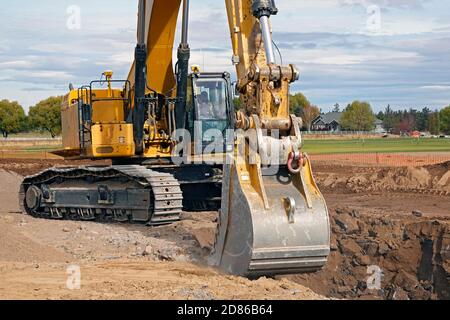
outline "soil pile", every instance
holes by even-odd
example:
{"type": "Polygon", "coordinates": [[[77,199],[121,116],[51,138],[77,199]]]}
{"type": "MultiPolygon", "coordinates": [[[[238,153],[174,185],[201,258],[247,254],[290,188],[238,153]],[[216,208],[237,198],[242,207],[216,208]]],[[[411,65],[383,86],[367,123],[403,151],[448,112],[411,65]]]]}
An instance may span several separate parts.
{"type": "Polygon", "coordinates": [[[365,172],[329,173],[330,174],[321,173],[317,175],[317,179],[320,186],[325,190],[338,190],[356,193],[361,193],[377,191],[412,192],[421,193],[442,195],[446,196],[450,195],[450,162],[443,164],[425,167],[387,168],[378,169],[374,168],[365,172]]]}
{"type": "Polygon", "coordinates": [[[155,228],[134,225],[106,224],[38,219],[23,215],[5,213],[0,215],[0,293],[0,299],[195,299],[291,299],[295,300],[314,299],[326,299],[308,288],[287,279],[281,280],[262,278],[252,281],[244,278],[226,275],[207,267],[202,260],[209,253],[199,247],[196,238],[203,239],[203,244],[208,246],[207,233],[208,226],[213,224],[209,214],[194,218],[184,216],[182,221],[173,225],[155,228]],[[69,290],[66,286],[68,265],[79,265],[81,274],[81,290],[69,290]]]}
{"type": "Polygon", "coordinates": [[[55,166],[61,167],[68,166],[95,165],[111,165],[111,162],[107,160],[90,161],[88,160],[70,161],[60,160],[54,160],[50,159],[46,160],[10,159],[0,159],[0,170],[14,172],[22,176],[26,176],[36,174],[42,171],[55,166]]]}
{"type": "Polygon", "coordinates": [[[19,206],[18,199],[19,190],[22,179],[22,177],[16,173],[12,171],[5,171],[0,169],[0,204],[2,212],[19,212],[20,210],[19,206]]]}
{"type": "MultiPolygon", "coordinates": [[[[16,226],[16,218],[6,215],[0,215],[0,261],[19,262],[25,262],[29,263],[38,262],[65,262],[71,259],[70,256],[50,246],[34,241],[20,232],[16,226]]],[[[26,220],[20,219],[18,224],[23,224],[26,220]]]]}

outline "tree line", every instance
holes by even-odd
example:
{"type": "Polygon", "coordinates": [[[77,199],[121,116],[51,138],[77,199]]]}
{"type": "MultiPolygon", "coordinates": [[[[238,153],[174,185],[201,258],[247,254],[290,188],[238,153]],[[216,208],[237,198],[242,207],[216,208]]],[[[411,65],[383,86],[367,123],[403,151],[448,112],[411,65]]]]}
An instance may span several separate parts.
{"type": "Polygon", "coordinates": [[[377,116],[379,119],[383,121],[383,125],[386,131],[396,134],[415,131],[428,132],[434,135],[437,135],[441,133],[450,134],[450,105],[440,111],[433,111],[427,107],[425,107],[421,110],[412,109],[400,111],[393,111],[389,104],[384,111],[380,111],[377,116]]]}
{"type": "Polygon", "coordinates": [[[48,132],[53,138],[57,136],[61,133],[61,112],[62,96],[55,97],[50,97],[40,102],[34,106],[30,107],[28,115],[26,115],[22,106],[17,101],[1,100],[0,103],[0,131],[3,137],[6,138],[11,134],[22,132],[28,132],[35,131],[48,132]]]}
{"type": "MultiPolygon", "coordinates": [[[[333,112],[342,112],[340,123],[342,129],[350,131],[372,131],[375,127],[375,121],[377,118],[383,122],[384,129],[389,133],[398,134],[416,131],[429,132],[434,135],[442,133],[450,134],[450,105],[440,111],[433,111],[426,107],[421,110],[412,109],[400,111],[394,111],[389,104],[384,110],[375,115],[370,103],[362,101],[354,101],[342,110],[339,104],[335,104],[333,112]]],[[[304,125],[304,129],[310,131],[313,122],[321,113],[319,106],[313,105],[301,92],[290,96],[290,112],[303,118],[304,125]]]]}
{"type": "MultiPolygon", "coordinates": [[[[342,110],[341,123],[342,130],[359,131],[370,131],[374,129],[376,117],[381,120],[386,131],[395,134],[416,131],[427,131],[435,135],[442,133],[450,134],[450,106],[438,111],[433,111],[426,107],[421,110],[412,109],[400,111],[394,111],[389,104],[383,111],[375,115],[369,102],[354,101],[342,110]]],[[[48,132],[53,138],[61,134],[61,115],[60,110],[62,102],[62,95],[48,98],[31,107],[27,116],[22,106],[16,101],[0,100],[0,132],[4,138],[14,133],[35,131],[48,132]]],[[[312,123],[321,113],[320,108],[310,102],[304,94],[299,93],[290,96],[290,113],[303,118],[304,130],[310,131],[312,123]]],[[[332,111],[341,112],[340,107],[337,103],[332,111]]],[[[238,108],[241,104],[239,99],[235,99],[234,104],[238,108]]]]}

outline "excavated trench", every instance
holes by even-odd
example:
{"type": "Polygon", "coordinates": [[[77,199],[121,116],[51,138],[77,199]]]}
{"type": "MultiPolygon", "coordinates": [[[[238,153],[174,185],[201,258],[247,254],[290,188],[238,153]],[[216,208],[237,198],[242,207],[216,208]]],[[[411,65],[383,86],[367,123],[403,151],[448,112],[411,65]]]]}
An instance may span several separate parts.
{"type": "Polygon", "coordinates": [[[450,299],[450,219],[442,218],[437,219],[373,214],[369,215],[363,214],[349,208],[339,208],[331,212],[332,230],[332,250],[327,266],[321,271],[314,274],[290,276],[291,280],[309,287],[317,293],[336,298],[353,299],[391,299],[395,300],[416,299],[450,299]]]}

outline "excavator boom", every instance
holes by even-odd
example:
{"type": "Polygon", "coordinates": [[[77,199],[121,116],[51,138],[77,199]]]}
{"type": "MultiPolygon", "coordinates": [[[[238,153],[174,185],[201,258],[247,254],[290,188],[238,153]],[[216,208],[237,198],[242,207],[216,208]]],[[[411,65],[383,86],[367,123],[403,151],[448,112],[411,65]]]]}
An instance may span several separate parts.
{"type": "MultiPolygon", "coordinates": [[[[140,7],[139,9],[137,38],[142,40],[147,50],[146,65],[146,70],[147,84],[146,93],[150,93],[152,90],[162,94],[169,94],[175,91],[176,85],[176,81],[173,70],[173,50],[179,11],[182,0],[146,0],[140,2],[140,7]]],[[[134,61],[127,79],[131,82],[131,87],[135,87],[135,70],[136,64],[134,61]]]]}

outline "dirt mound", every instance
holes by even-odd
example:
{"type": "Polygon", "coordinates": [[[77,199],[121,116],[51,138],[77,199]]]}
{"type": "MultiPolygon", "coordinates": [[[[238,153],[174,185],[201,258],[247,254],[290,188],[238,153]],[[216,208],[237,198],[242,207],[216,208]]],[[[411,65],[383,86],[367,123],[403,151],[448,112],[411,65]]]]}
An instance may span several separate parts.
{"type": "Polygon", "coordinates": [[[386,168],[379,169],[373,168],[364,172],[322,173],[317,174],[317,178],[319,185],[324,190],[338,190],[356,193],[361,193],[379,191],[410,192],[444,195],[445,196],[450,195],[450,170],[446,164],[427,167],[386,168]]]}
{"type": "Polygon", "coordinates": [[[162,262],[144,262],[119,261],[80,266],[81,278],[81,286],[79,290],[70,290],[66,288],[67,275],[66,271],[67,265],[54,265],[42,264],[38,267],[20,264],[0,264],[0,299],[28,299],[57,300],[78,299],[87,300],[91,299],[122,300],[136,299],[147,300],[229,300],[233,299],[246,300],[321,300],[325,298],[300,285],[288,280],[278,280],[263,278],[253,281],[242,278],[220,274],[214,270],[201,267],[186,263],[162,262]]]}
{"type": "Polygon", "coordinates": [[[195,238],[203,239],[204,245],[209,246],[208,233],[209,225],[214,226],[211,215],[207,213],[198,217],[184,216],[182,221],[173,225],[154,228],[136,225],[106,224],[38,219],[16,214],[4,214],[0,219],[0,299],[207,299],[325,299],[302,285],[288,280],[278,280],[263,278],[253,281],[239,277],[229,276],[207,267],[201,258],[207,255],[207,250],[201,249],[195,238]],[[79,265],[81,273],[81,290],[66,290],[67,273],[66,268],[70,265],[79,265]]]}
{"type": "Polygon", "coordinates": [[[48,159],[44,160],[12,159],[0,159],[0,170],[14,172],[22,176],[32,175],[40,172],[46,169],[56,166],[69,166],[92,165],[110,165],[112,162],[105,160],[94,161],[84,160],[76,161],[56,160],[48,159]]]}
{"type": "Polygon", "coordinates": [[[433,165],[426,166],[426,168],[430,171],[434,171],[441,174],[446,172],[450,170],[450,161],[446,161],[448,162],[445,162],[433,165]]]}
{"type": "Polygon", "coordinates": [[[18,196],[20,185],[22,181],[22,177],[16,173],[11,171],[5,171],[0,169],[0,180],[1,184],[0,193],[0,204],[2,212],[19,212],[20,210],[18,200],[18,196]]]}
{"type": "Polygon", "coordinates": [[[356,211],[345,208],[332,211],[332,251],[325,269],[315,274],[294,276],[289,278],[297,282],[307,286],[319,293],[329,296],[340,298],[411,299],[450,299],[450,219],[434,220],[400,216],[396,217],[385,215],[363,215],[356,211]],[[378,269],[381,273],[381,286],[377,289],[368,286],[369,276],[378,269]]]}
{"type": "MultiPolygon", "coordinates": [[[[36,242],[21,233],[19,229],[16,227],[15,218],[7,215],[0,216],[0,261],[17,262],[64,262],[69,261],[73,258],[50,246],[36,242]]],[[[19,224],[26,223],[22,219],[19,224]]]]}

